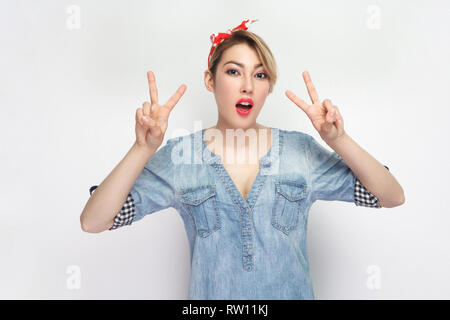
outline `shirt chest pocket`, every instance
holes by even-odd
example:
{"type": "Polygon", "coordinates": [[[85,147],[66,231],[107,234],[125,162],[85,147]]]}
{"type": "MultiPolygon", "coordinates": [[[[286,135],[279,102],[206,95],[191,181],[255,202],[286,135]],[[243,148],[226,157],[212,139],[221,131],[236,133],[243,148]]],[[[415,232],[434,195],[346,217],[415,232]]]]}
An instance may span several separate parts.
{"type": "Polygon", "coordinates": [[[216,194],[215,185],[208,185],[193,189],[181,190],[181,201],[188,212],[195,222],[197,233],[200,237],[206,238],[212,233],[220,228],[221,224],[219,213],[216,202],[216,194]]]}
{"type": "Polygon", "coordinates": [[[306,184],[304,184],[292,181],[275,181],[275,196],[274,205],[272,211],[272,226],[287,235],[305,221],[302,209],[305,205],[306,191],[306,184]]]}

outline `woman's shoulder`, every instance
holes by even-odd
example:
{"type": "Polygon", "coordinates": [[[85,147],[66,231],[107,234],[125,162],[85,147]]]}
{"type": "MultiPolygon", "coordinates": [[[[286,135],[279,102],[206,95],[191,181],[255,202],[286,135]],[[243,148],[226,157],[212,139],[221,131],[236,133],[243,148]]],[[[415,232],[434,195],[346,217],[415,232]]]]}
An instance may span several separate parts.
{"type": "Polygon", "coordinates": [[[192,132],[194,133],[190,133],[173,137],[167,139],[165,144],[163,147],[167,149],[170,148],[172,148],[178,144],[186,140],[191,140],[197,132],[192,132]]]}
{"type": "Polygon", "coordinates": [[[189,154],[193,145],[191,144],[200,143],[194,138],[201,134],[201,130],[190,133],[169,138],[166,141],[157,151],[150,160],[150,164],[170,166],[171,165],[180,163],[179,157],[183,158],[184,153],[189,154]]]}
{"type": "Polygon", "coordinates": [[[303,143],[307,142],[308,139],[312,139],[312,136],[304,132],[297,130],[283,129],[279,128],[275,128],[273,129],[279,130],[280,134],[282,134],[285,139],[286,144],[287,143],[303,143]]]}
{"type": "Polygon", "coordinates": [[[147,163],[146,166],[150,168],[155,168],[166,167],[171,164],[172,152],[174,148],[181,140],[184,136],[178,136],[176,137],[168,138],[165,143],[162,144],[152,156],[147,163]]]}

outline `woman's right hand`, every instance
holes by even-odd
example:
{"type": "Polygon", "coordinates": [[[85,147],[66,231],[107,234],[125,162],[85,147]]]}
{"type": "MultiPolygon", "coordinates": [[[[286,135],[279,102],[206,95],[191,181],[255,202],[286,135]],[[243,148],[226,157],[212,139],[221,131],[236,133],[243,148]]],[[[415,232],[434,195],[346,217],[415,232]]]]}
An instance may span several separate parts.
{"type": "Polygon", "coordinates": [[[148,71],[147,75],[150,92],[150,96],[151,102],[145,101],[142,108],[138,108],[136,112],[136,141],[137,145],[149,149],[156,150],[162,143],[164,139],[164,135],[168,126],[168,118],[170,113],[181,97],[184,93],[187,87],[183,83],[166,103],[162,105],[158,103],[158,93],[156,85],[155,76],[152,71],[148,71]]]}

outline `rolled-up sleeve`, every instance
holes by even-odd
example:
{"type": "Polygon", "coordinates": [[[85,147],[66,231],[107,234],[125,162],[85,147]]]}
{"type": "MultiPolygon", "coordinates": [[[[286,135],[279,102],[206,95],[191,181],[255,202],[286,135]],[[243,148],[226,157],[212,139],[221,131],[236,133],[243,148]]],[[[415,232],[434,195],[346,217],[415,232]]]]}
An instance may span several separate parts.
{"type": "MultiPolygon", "coordinates": [[[[134,218],[135,214],[135,210],[134,201],[130,193],[129,194],[125,202],[118,214],[115,217],[113,226],[108,230],[113,230],[126,225],[130,225],[132,222],[134,218]]],[[[90,191],[90,195],[91,195],[98,186],[91,186],[90,191]]]]}
{"type": "MultiPolygon", "coordinates": [[[[171,207],[175,207],[176,198],[174,184],[174,172],[171,157],[171,151],[173,147],[174,139],[171,139],[154,154],[146,164],[132,187],[123,206],[114,219],[114,225],[108,230],[113,230],[123,226],[132,224],[147,215],[171,207]]],[[[97,186],[91,186],[90,191],[91,195],[97,186]]]]}
{"type": "MultiPolygon", "coordinates": [[[[378,198],[376,197],[369,191],[364,187],[358,179],[356,179],[355,190],[355,205],[360,206],[370,207],[377,208],[382,208],[382,207],[379,203],[378,198]]],[[[385,165],[384,166],[389,172],[389,168],[385,165]]]]}
{"type": "MultiPolygon", "coordinates": [[[[308,149],[307,159],[308,158],[310,181],[312,192],[312,201],[321,200],[331,201],[335,200],[355,203],[355,205],[376,208],[381,208],[377,198],[364,187],[350,168],[336,152],[328,150],[320,144],[310,135],[306,135],[307,139],[308,149]]],[[[383,166],[388,170],[388,166],[383,166]]]]}

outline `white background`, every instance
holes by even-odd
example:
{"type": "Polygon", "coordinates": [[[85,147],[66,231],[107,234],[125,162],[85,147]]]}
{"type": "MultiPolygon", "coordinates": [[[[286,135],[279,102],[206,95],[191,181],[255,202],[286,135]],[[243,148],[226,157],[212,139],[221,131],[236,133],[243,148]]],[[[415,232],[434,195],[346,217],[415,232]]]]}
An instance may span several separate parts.
{"type": "Polygon", "coordinates": [[[203,77],[211,44],[208,36],[237,26],[245,19],[260,19],[248,28],[262,37],[274,53],[279,69],[279,78],[257,121],[265,125],[310,133],[327,148],[305,114],[284,95],[286,88],[310,101],[300,72],[308,70],[322,100],[329,97],[340,109],[347,134],[380,162],[388,166],[405,191],[406,203],[400,207],[378,209],[358,207],[351,203],[318,201],[311,208],[307,234],[310,266],[317,299],[450,299],[449,214],[448,203],[450,115],[449,67],[450,5],[447,1],[137,1],[8,1],[0,2],[0,134],[1,150],[0,299],[186,299],[189,281],[189,246],[181,216],[172,208],[155,213],[130,226],[97,234],[81,231],[79,217],[89,197],[89,186],[100,184],[129,150],[135,139],[135,112],[149,96],[146,72],[151,69],[156,75],[160,101],[165,102],[182,83],[188,89],[173,111],[165,139],[193,132],[195,121],[201,121],[202,128],[213,126],[217,120],[217,107],[212,93],[205,89],[203,77]],[[380,286],[370,286],[376,277],[380,286]]]}

